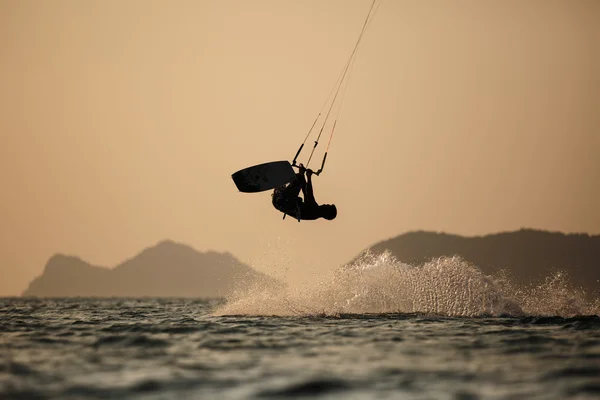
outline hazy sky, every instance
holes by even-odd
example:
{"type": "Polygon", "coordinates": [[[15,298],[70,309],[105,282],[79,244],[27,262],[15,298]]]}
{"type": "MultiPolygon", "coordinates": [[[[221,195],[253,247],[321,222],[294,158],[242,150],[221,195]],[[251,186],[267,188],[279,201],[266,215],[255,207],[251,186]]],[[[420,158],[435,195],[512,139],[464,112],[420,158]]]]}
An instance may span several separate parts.
{"type": "Polygon", "coordinates": [[[229,176],[237,170],[257,163],[292,158],[351,52],[371,0],[191,0],[187,1],[113,0],[0,0],[0,295],[19,295],[31,279],[40,274],[48,257],[57,252],[77,255],[96,265],[112,266],[150,245],[167,238],[189,244],[200,250],[227,250],[261,270],[296,280],[339,266],[373,243],[410,230],[422,229],[472,235],[526,227],[600,234],[600,1],[569,1],[459,1],[385,0],[363,39],[323,175],[315,178],[316,201],[338,205],[338,219],[298,223],[272,209],[270,193],[240,194],[229,176]]]}

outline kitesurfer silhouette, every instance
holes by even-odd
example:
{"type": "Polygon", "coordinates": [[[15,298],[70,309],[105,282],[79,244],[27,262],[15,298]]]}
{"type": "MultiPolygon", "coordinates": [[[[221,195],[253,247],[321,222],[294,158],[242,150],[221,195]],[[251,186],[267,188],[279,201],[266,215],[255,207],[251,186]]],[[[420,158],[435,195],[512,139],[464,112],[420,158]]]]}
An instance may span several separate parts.
{"type": "Polygon", "coordinates": [[[301,219],[308,220],[315,220],[321,218],[332,220],[337,216],[337,210],[335,205],[326,204],[320,205],[315,200],[313,191],[312,180],[313,171],[306,168],[300,163],[299,170],[293,181],[285,185],[275,188],[272,197],[272,203],[275,208],[285,214],[293,217],[300,221],[301,219]],[[303,193],[304,199],[298,196],[301,190],[303,193]]]}

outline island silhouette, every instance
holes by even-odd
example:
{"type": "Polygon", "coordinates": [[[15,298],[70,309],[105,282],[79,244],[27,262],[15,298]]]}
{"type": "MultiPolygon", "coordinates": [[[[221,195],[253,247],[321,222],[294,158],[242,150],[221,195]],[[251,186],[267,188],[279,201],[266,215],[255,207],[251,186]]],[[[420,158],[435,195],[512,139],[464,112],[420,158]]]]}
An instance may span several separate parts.
{"type": "MultiPolygon", "coordinates": [[[[238,283],[248,287],[254,284],[269,285],[282,285],[277,280],[255,270],[227,252],[199,252],[189,246],[167,240],[147,249],[113,268],[94,266],[76,257],[57,254],[49,259],[41,276],[35,278],[24,292],[22,296],[55,297],[224,297],[233,291],[238,283]]],[[[457,255],[481,269],[486,274],[493,274],[503,270],[522,286],[542,283],[545,278],[559,271],[566,274],[571,284],[586,291],[588,295],[598,298],[600,291],[600,235],[568,234],[528,229],[471,237],[424,231],[409,232],[375,244],[364,250],[375,254],[389,251],[400,261],[415,265],[437,257],[457,255]]]]}
{"type": "Polygon", "coordinates": [[[44,268],[43,274],[32,281],[22,296],[55,297],[208,297],[213,298],[225,296],[235,289],[235,283],[243,281],[245,286],[256,284],[278,285],[277,281],[243,263],[228,252],[199,252],[187,245],[165,240],[112,268],[91,265],[77,257],[58,254],[51,257],[44,268]]]}
{"type": "Polygon", "coordinates": [[[576,234],[568,234],[530,229],[471,237],[424,231],[409,232],[390,239],[379,242],[369,248],[374,255],[388,250],[400,261],[411,264],[419,264],[434,258],[457,255],[479,268],[486,274],[494,274],[503,269],[516,282],[522,285],[533,285],[542,283],[547,277],[558,272],[566,274],[570,283],[576,287],[584,289],[589,296],[596,297],[600,296],[600,235],[576,234]]]}

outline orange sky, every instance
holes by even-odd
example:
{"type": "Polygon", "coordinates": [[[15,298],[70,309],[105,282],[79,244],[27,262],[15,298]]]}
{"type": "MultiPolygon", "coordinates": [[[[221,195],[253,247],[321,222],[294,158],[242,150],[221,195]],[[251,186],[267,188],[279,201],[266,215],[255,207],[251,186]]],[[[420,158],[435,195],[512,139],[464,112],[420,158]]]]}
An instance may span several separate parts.
{"type": "Polygon", "coordinates": [[[420,1],[384,0],[360,47],[324,174],[314,179],[317,202],[336,203],[339,213],[336,221],[297,222],[285,219],[270,204],[270,193],[239,194],[229,176],[242,167],[269,161],[292,158],[348,57],[370,5],[370,0],[66,1],[0,0],[0,295],[19,295],[55,251],[77,255],[94,264],[112,266],[166,237],[201,249],[227,250],[257,268],[291,280],[307,278],[340,265],[374,242],[411,230],[422,229],[472,235],[526,227],[600,234],[600,1],[420,1]]]}

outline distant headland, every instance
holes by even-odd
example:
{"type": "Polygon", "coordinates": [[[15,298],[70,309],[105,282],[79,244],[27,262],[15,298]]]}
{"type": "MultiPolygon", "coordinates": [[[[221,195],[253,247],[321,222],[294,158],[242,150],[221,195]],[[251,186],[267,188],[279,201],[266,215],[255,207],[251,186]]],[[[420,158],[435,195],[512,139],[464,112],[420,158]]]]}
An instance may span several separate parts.
{"type": "Polygon", "coordinates": [[[49,259],[41,276],[35,278],[24,292],[22,296],[56,297],[224,297],[233,290],[236,281],[243,281],[245,285],[256,283],[278,284],[275,280],[253,269],[228,253],[210,252],[201,253],[186,245],[167,240],[144,250],[134,257],[113,268],[94,266],[76,257],[57,254],[49,259]]]}
{"type": "Polygon", "coordinates": [[[412,264],[421,263],[436,257],[458,255],[468,262],[478,267],[486,274],[492,274],[502,270],[506,271],[521,284],[537,284],[552,273],[560,271],[566,273],[571,284],[584,289],[589,294],[595,297],[600,296],[600,235],[576,234],[568,234],[529,229],[522,229],[517,231],[497,233],[483,236],[467,237],[443,233],[420,231],[406,233],[371,246],[369,250],[376,254],[388,250],[400,261],[412,264]]]}

